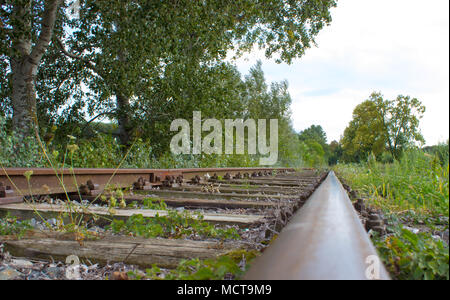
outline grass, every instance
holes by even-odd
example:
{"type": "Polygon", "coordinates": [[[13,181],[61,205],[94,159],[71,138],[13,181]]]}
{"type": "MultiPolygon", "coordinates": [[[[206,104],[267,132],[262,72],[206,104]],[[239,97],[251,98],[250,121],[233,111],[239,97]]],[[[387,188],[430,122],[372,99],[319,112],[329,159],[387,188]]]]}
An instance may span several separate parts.
{"type": "Polygon", "coordinates": [[[8,212],[4,218],[0,218],[0,236],[14,235],[20,238],[21,237],[28,231],[32,229],[32,226],[31,226],[29,221],[25,221],[19,222],[16,217],[12,216],[8,212]]]}
{"type": "Polygon", "coordinates": [[[434,236],[434,232],[448,230],[449,203],[449,169],[448,150],[446,155],[429,154],[420,150],[410,150],[405,152],[400,160],[389,164],[384,164],[376,161],[372,157],[367,163],[344,165],[337,165],[334,170],[349,183],[352,188],[360,192],[372,207],[382,210],[389,220],[388,229],[391,233],[386,236],[373,235],[373,241],[377,248],[379,254],[394,279],[416,279],[429,280],[438,279],[449,280],[449,251],[448,244],[434,236]],[[422,231],[418,233],[411,232],[406,226],[411,227],[419,227],[422,231]]]}
{"type": "Polygon", "coordinates": [[[405,153],[401,160],[390,164],[383,164],[370,159],[367,163],[347,165],[339,165],[335,168],[338,173],[351,183],[352,188],[360,191],[367,195],[370,204],[378,208],[392,212],[401,213],[410,211],[414,211],[417,216],[429,216],[436,217],[449,215],[449,170],[448,157],[446,162],[441,162],[436,156],[432,156],[419,150],[412,150],[405,153]]]}
{"type": "Polygon", "coordinates": [[[210,259],[202,260],[198,259],[186,260],[182,260],[176,269],[170,270],[162,270],[155,265],[151,268],[146,270],[145,274],[139,274],[136,272],[129,272],[127,276],[131,279],[172,280],[211,280],[240,279],[248,268],[251,261],[259,255],[258,251],[235,250],[214,259],[210,259]]]}
{"type": "Polygon", "coordinates": [[[175,210],[167,210],[168,216],[156,216],[152,218],[145,218],[141,215],[133,215],[125,221],[121,220],[114,220],[110,227],[113,232],[128,235],[139,236],[147,238],[154,238],[158,237],[176,239],[186,238],[192,236],[203,238],[236,239],[241,238],[235,228],[229,228],[225,229],[217,228],[213,225],[203,221],[203,216],[200,214],[193,215],[188,211],[179,212],[175,210]]]}

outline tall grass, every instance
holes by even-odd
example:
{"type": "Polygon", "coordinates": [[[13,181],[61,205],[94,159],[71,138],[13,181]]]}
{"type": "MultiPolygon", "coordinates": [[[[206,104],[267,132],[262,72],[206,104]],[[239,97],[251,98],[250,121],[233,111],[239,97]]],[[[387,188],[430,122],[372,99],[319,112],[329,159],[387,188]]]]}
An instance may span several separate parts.
{"type": "Polygon", "coordinates": [[[374,158],[370,158],[368,162],[359,164],[343,165],[336,166],[336,171],[349,181],[354,189],[360,190],[369,196],[369,200],[372,205],[395,212],[414,210],[417,213],[436,216],[441,215],[448,216],[449,212],[449,163],[448,156],[441,158],[437,155],[429,154],[417,149],[412,149],[405,152],[400,160],[389,164],[384,164],[377,162],[374,158]]]}

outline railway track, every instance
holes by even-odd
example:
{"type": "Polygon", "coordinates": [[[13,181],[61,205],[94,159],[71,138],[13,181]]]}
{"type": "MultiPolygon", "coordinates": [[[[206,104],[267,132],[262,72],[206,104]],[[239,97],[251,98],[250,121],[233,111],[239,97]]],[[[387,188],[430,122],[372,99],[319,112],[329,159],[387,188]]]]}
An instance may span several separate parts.
{"type": "Polygon", "coordinates": [[[238,250],[264,250],[263,255],[256,259],[244,279],[389,279],[388,275],[381,264],[374,272],[375,278],[368,276],[370,258],[377,260],[376,253],[346,193],[334,174],[310,169],[297,170],[286,168],[234,168],[216,169],[176,169],[170,170],[134,169],[77,169],[56,171],[48,169],[10,169],[0,170],[0,216],[11,215],[23,220],[37,219],[56,220],[62,224],[72,223],[74,218],[87,227],[101,228],[120,221],[124,223],[136,216],[157,222],[167,222],[173,212],[210,225],[209,230],[234,233],[237,238],[214,236],[190,232],[176,238],[177,232],[164,233],[162,238],[137,236],[140,234],[111,234],[107,232],[95,233],[95,239],[82,238],[73,234],[49,230],[33,231],[21,239],[10,237],[0,237],[0,242],[15,256],[42,259],[64,260],[71,255],[76,255],[82,260],[100,264],[119,262],[146,267],[156,264],[165,268],[175,268],[182,259],[203,258],[212,258],[238,250]],[[113,199],[121,204],[111,206],[113,199]]]}

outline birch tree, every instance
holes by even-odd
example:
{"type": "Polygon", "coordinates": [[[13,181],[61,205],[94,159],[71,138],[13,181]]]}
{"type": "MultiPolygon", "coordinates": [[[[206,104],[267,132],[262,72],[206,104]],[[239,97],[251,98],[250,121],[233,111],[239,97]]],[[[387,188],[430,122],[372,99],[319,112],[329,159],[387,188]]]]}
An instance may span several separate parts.
{"type": "MultiPolygon", "coordinates": [[[[48,48],[53,35],[54,28],[60,7],[63,2],[62,0],[32,1],[33,0],[15,0],[1,2],[1,20],[0,22],[2,31],[1,56],[8,58],[9,66],[3,66],[10,70],[9,81],[9,87],[11,91],[10,99],[13,112],[12,121],[12,125],[13,129],[25,135],[31,135],[33,127],[38,127],[36,103],[36,78],[41,61],[48,48]]],[[[3,72],[8,71],[3,68],[3,72]]]]}

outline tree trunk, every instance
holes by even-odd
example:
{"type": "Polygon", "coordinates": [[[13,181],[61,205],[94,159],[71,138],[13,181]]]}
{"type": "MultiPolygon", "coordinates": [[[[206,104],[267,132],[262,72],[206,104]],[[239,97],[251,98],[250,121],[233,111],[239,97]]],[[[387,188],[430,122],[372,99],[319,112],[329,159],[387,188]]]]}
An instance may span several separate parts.
{"type": "Polygon", "coordinates": [[[25,57],[19,61],[11,61],[12,77],[12,92],[13,122],[13,131],[17,132],[26,136],[33,134],[33,126],[37,126],[36,113],[36,101],[35,78],[37,71],[37,66],[30,64],[25,57]]]}
{"type": "Polygon", "coordinates": [[[10,58],[10,65],[12,72],[12,96],[11,98],[13,110],[13,130],[14,130],[26,136],[32,135],[34,126],[38,126],[36,103],[36,98],[35,81],[39,65],[44,54],[48,47],[53,34],[54,25],[56,21],[58,9],[63,0],[51,0],[46,1],[40,28],[39,37],[34,47],[32,47],[33,26],[31,21],[33,1],[19,1],[15,2],[11,19],[11,23],[13,28],[11,37],[13,41],[13,53],[10,58]]]}
{"type": "Polygon", "coordinates": [[[129,98],[125,96],[120,92],[116,94],[117,108],[117,114],[119,134],[119,138],[122,145],[129,147],[131,143],[131,138],[132,126],[131,121],[129,115],[131,111],[130,107],[129,98]]]}
{"type": "MultiPolygon", "coordinates": [[[[119,137],[121,144],[127,148],[131,145],[131,138],[132,126],[130,118],[131,109],[130,104],[129,96],[124,94],[124,92],[120,90],[121,88],[120,86],[125,82],[121,81],[119,85],[116,88],[117,113],[118,126],[119,132],[119,137]]],[[[126,66],[127,62],[127,51],[123,50],[119,52],[118,60],[119,58],[120,63],[126,66]]],[[[122,29],[118,26],[118,32],[122,29]]]]}

